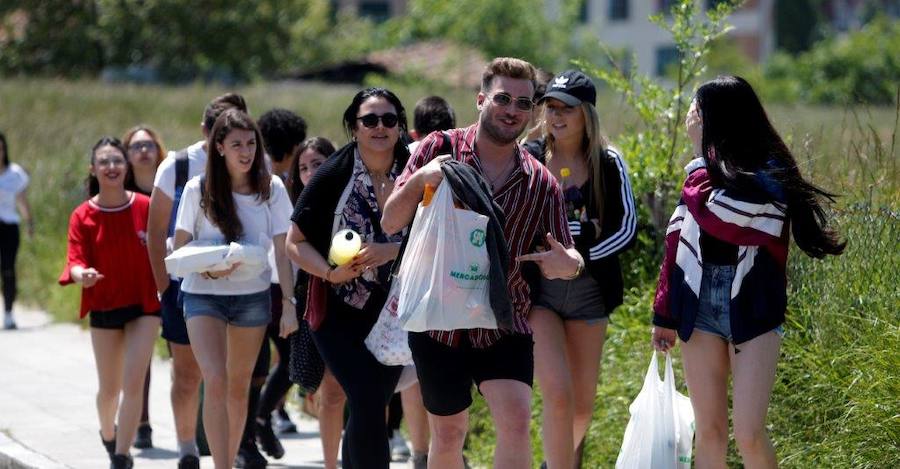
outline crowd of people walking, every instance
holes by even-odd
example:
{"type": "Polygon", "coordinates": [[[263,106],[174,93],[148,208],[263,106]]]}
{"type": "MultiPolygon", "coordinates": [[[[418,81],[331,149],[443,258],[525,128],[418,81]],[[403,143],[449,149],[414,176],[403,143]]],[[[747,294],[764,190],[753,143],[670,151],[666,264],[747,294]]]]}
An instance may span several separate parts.
{"type": "MultiPolygon", "coordinates": [[[[82,287],[80,317],[88,319],[99,384],[96,400],[100,439],[114,469],[134,467],[130,449],[154,445],[147,406],[152,348],[160,333],[172,355],[171,404],[175,422],[179,469],[199,468],[201,452],[208,447],[215,468],[261,468],[284,455],[275,421],[296,375],[316,375],[304,398],[319,420],[325,468],[386,468],[393,458],[406,457],[413,468],[463,468],[473,384],[486,401],[496,433],[495,468],[532,468],[530,429],[534,378],[541,389],[544,468],[579,468],[596,402],[605,335],[625,289],[619,255],[635,244],[638,216],[625,155],[610,144],[601,127],[604,116],[592,80],[576,69],[552,76],[517,58],[496,58],[487,65],[476,98],[477,122],[457,129],[454,110],[439,96],[424,97],[416,105],[410,127],[404,103],[388,88],[366,88],[355,94],[342,115],[347,144],[337,147],[324,137],[308,137],[306,120],[287,109],[271,109],[255,120],[242,96],[231,93],[214,98],[202,112],[200,141],[168,153],[157,131],[145,125],[133,127],[121,138],[101,136],[91,148],[85,200],[70,215],[66,263],[58,282],[82,287]],[[491,304],[498,328],[410,332],[407,339],[415,366],[387,366],[375,358],[364,343],[387,300],[399,252],[427,187],[458,183],[471,171],[500,228],[500,277],[491,279],[491,304]],[[247,276],[240,265],[176,277],[166,269],[166,256],[192,242],[257,246],[270,253],[268,264],[247,276]],[[363,246],[351,261],[337,266],[328,259],[333,235],[346,228],[359,234],[363,246]],[[399,419],[406,418],[411,450],[399,432],[399,419]]],[[[805,181],[747,81],[726,75],[699,87],[684,122],[694,147],[681,198],[670,221],[654,308],[652,346],[666,352],[681,338],[687,383],[696,417],[696,466],[724,468],[728,436],[728,376],[733,378],[734,435],[747,467],[776,467],[776,457],[765,427],[786,308],[785,267],[791,228],[797,245],[812,257],[840,254],[845,246],[827,226],[822,203],[833,195],[805,181]]],[[[21,223],[31,235],[33,224],[26,196],[29,175],[10,159],[10,146],[0,133],[0,251],[6,329],[14,329],[15,265],[21,223]]]]}

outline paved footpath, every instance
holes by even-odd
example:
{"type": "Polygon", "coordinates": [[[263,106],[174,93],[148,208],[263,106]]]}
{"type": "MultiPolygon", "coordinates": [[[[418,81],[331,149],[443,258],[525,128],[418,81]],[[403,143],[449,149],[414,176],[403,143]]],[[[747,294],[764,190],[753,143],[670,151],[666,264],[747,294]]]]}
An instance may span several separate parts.
{"type": "MultiPolygon", "coordinates": [[[[0,468],[101,469],[108,467],[109,462],[99,439],[95,400],[97,381],[89,333],[74,324],[53,324],[47,314],[40,312],[19,311],[15,314],[20,330],[12,331],[0,330],[0,468]]],[[[153,357],[150,399],[150,417],[155,448],[147,450],[132,450],[136,469],[173,468],[177,465],[173,418],[169,399],[170,369],[168,361],[153,357]]],[[[270,460],[270,468],[323,468],[317,421],[291,413],[298,428],[298,433],[281,437],[287,454],[280,460],[270,460]]],[[[212,468],[212,458],[203,457],[201,467],[212,468]]],[[[405,468],[407,463],[392,463],[391,469],[405,468]]]]}

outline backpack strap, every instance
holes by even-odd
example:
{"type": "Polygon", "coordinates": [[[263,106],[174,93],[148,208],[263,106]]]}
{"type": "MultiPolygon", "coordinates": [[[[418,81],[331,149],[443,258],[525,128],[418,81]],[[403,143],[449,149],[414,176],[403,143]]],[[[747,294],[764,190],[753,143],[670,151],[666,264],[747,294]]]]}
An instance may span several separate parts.
{"type": "Polygon", "coordinates": [[[173,238],[174,234],[178,208],[184,188],[188,180],[189,170],[189,161],[187,149],[183,149],[176,152],[175,157],[175,181],[173,197],[173,207],[170,216],[168,231],[168,236],[173,238]]]}
{"type": "Polygon", "coordinates": [[[176,192],[179,189],[183,189],[188,180],[189,167],[189,163],[187,149],[182,149],[177,152],[175,156],[175,172],[176,170],[175,186],[176,192]]]}

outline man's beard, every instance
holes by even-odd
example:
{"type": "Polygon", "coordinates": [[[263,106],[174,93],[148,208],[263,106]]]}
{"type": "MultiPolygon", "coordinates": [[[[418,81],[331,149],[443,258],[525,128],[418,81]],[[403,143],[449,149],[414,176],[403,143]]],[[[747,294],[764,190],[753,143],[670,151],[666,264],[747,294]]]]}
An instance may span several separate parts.
{"type": "Polygon", "coordinates": [[[497,126],[491,121],[491,117],[485,113],[482,113],[480,120],[480,128],[484,131],[486,136],[494,143],[500,145],[506,145],[515,142],[518,137],[524,130],[527,124],[526,120],[522,124],[514,133],[501,128],[497,126]]]}

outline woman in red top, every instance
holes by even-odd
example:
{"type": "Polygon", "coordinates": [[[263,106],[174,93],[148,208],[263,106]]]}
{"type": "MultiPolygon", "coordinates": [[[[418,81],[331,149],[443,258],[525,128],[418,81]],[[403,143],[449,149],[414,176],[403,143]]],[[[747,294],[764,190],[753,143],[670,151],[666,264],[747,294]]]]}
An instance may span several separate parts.
{"type": "Polygon", "coordinates": [[[90,328],[99,381],[97,400],[101,439],[111,458],[111,468],[132,468],[133,462],[128,452],[140,419],[144,377],[160,327],[159,306],[146,248],[146,228],[150,201],[146,196],[125,190],[124,185],[129,169],[124,148],[118,139],[104,136],[93,146],[88,186],[91,197],[74,210],[69,223],[67,264],[59,280],[60,285],[75,283],[83,284],[80,317],[90,316],[90,328]]]}

